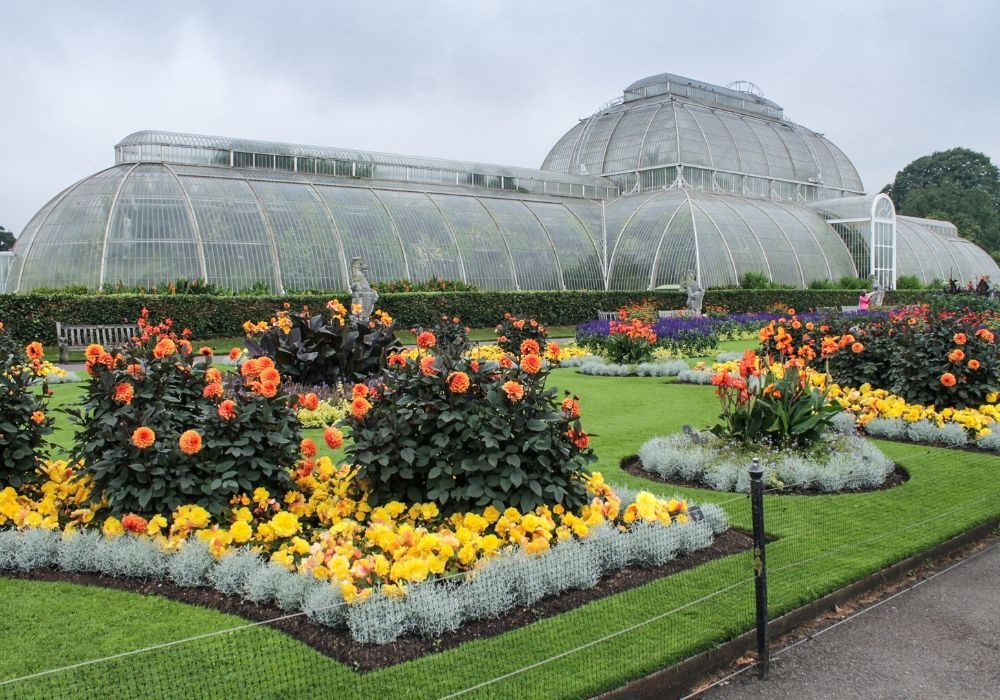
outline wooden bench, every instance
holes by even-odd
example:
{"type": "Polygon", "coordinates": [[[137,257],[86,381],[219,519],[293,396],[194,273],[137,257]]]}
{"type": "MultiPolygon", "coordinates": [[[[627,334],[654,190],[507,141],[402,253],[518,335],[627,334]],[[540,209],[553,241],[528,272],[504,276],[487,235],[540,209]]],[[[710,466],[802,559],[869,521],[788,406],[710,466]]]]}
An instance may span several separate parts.
{"type": "Polygon", "coordinates": [[[856,312],[860,310],[860,307],[856,305],[852,306],[841,306],[840,309],[841,313],[848,312],[856,312]]]}
{"type": "Polygon", "coordinates": [[[614,311],[598,311],[598,320],[619,320],[618,312],[614,311]]]}
{"type": "Polygon", "coordinates": [[[56,337],[60,352],[74,350],[85,350],[89,344],[98,344],[108,347],[120,347],[131,341],[133,337],[140,335],[139,327],[135,324],[75,325],[66,325],[56,322],[56,337]]]}

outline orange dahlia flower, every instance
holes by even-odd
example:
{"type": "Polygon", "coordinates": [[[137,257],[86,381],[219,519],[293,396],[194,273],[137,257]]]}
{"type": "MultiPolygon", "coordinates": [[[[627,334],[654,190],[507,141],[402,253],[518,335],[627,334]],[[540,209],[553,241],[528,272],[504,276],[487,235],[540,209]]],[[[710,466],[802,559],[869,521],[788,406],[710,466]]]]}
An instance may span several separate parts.
{"type": "Polygon", "coordinates": [[[407,363],[406,357],[398,353],[394,353],[388,357],[388,364],[390,367],[395,366],[405,366],[407,363]]]}
{"type": "Polygon", "coordinates": [[[352,416],[358,420],[363,420],[372,407],[371,403],[364,398],[358,397],[353,399],[351,407],[352,416]]]}
{"type": "Polygon", "coordinates": [[[561,405],[563,411],[568,414],[571,419],[576,419],[580,417],[580,407],[578,402],[573,397],[566,397],[563,401],[561,405]]]}
{"type": "Polygon", "coordinates": [[[236,411],[237,405],[233,400],[228,399],[221,402],[218,409],[218,415],[224,420],[228,421],[234,419],[238,413],[236,411]]]}
{"type": "Polygon", "coordinates": [[[518,382],[511,380],[504,383],[502,386],[503,391],[507,394],[508,399],[512,401],[518,401],[522,399],[524,395],[524,387],[518,382]]]}
{"type": "Polygon", "coordinates": [[[304,408],[308,410],[315,410],[318,408],[319,400],[317,394],[309,392],[302,397],[301,402],[304,408]]]}
{"type": "Polygon", "coordinates": [[[431,331],[423,331],[418,336],[416,342],[418,348],[426,350],[436,346],[436,337],[431,331]]]}
{"type": "Polygon", "coordinates": [[[524,355],[521,361],[520,366],[523,371],[529,374],[535,374],[539,372],[542,365],[540,357],[535,354],[524,355]]]}
{"type": "Polygon", "coordinates": [[[42,344],[37,341],[33,341],[25,347],[25,351],[29,359],[33,361],[41,361],[44,356],[44,352],[42,344]]]}
{"type": "Polygon", "coordinates": [[[215,353],[212,348],[207,346],[202,346],[199,350],[199,354],[206,357],[211,356],[215,353]]]}
{"type": "Polygon", "coordinates": [[[941,384],[946,387],[951,387],[955,385],[957,381],[953,373],[947,372],[941,375],[940,380],[941,384]]]}
{"type": "Polygon", "coordinates": [[[281,377],[279,372],[274,367],[264,369],[260,374],[261,381],[270,381],[277,385],[280,384],[281,377]]]}
{"type": "Polygon", "coordinates": [[[536,355],[540,354],[540,348],[538,342],[530,338],[523,341],[520,346],[520,351],[522,355],[527,355],[531,354],[536,355]]]}
{"type": "Polygon", "coordinates": [[[277,385],[274,381],[265,380],[260,382],[256,386],[257,393],[266,398],[273,398],[277,393],[277,385]]]}
{"type": "Polygon", "coordinates": [[[46,417],[44,412],[37,410],[32,412],[31,416],[31,420],[38,425],[42,425],[44,422],[46,417]]]}
{"type": "Polygon", "coordinates": [[[453,372],[448,376],[447,381],[449,389],[453,393],[465,393],[468,389],[470,385],[470,381],[467,374],[459,371],[460,372],[453,372]]]}
{"type": "Polygon", "coordinates": [[[960,345],[964,345],[967,341],[967,337],[965,333],[959,332],[954,335],[953,340],[956,344],[960,345]]]}
{"type": "Polygon", "coordinates": [[[148,525],[148,521],[144,518],[135,514],[128,514],[122,518],[121,523],[124,529],[135,534],[145,534],[148,525]]]}
{"type": "Polygon", "coordinates": [[[113,390],[113,400],[122,404],[130,404],[134,396],[134,388],[129,382],[123,382],[116,385],[113,390]]]}
{"type": "Polygon", "coordinates": [[[993,343],[995,338],[993,333],[989,330],[984,328],[976,331],[975,336],[983,340],[988,343],[993,343]]]}
{"type": "Polygon", "coordinates": [[[331,426],[324,431],[324,440],[330,449],[338,449],[342,447],[344,443],[344,437],[342,432],[338,429],[331,426]]]}
{"type": "Polygon", "coordinates": [[[421,359],[420,364],[421,373],[425,376],[435,376],[438,372],[434,367],[435,358],[432,356],[427,356],[421,359]]]}
{"type": "Polygon", "coordinates": [[[362,383],[356,383],[352,388],[352,398],[365,398],[369,395],[370,391],[368,386],[362,383]]]}
{"type": "Polygon", "coordinates": [[[208,383],[222,383],[222,375],[220,369],[213,367],[211,367],[206,370],[205,375],[205,381],[208,383]]]}
{"type": "Polygon", "coordinates": [[[207,399],[215,399],[221,397],[223,393],[222,385],[218,383],[207,383],[203,391],[203,397],[207,399]]]}
{"type": "Polygon", "coordinates": [[[143,426],[136,429],[131,436],[131,441],[133,445],[140,449],[146,449],[152,446],[155,442],[156,437],[155,433],[151,428],[143,426]]]}
{"type": "Polygon", "coordinates": [[[864,346],[861,342],[856,342],[851,345],[852,352],[856,353],[860,353],[864,350],[864,346]]]}
{"type": "Polygon", "coordinates": [[[169,338],[163,338],[157,342],[153,352],[155,358],[160,359],[174,354],[177,352],[177,348],[174,342],[169,338]]]}
{"type": "Polygon", "coordinates": [[[318,451],[316,444],[311,438],[303,438],[300,443],[300,450],[303,456],[310,458],[316,455],[318,451]]]}
{"type": "Polygon", "coordinates": [[[972,370],[978,370],[981,366],[980,362],[976,359],[970,359],[967,364],[968,368],[972,370]]]}
{"type": "Polygon", "coordinates": [[[243,351],[240,347],[233,347],[229,352],[229,357],[231,361],[236,361],[243,351]]]}
{"type": "Polygon", "coordinates": [[[94,360],[101,355],[104,351],[103,345],[96,344],[91,344],[86,348],[85,355],[86,359],[94,360]]]}
{"type": "Polygon", "coordinates": [[[962,361],[965,357],[964,351],[960,349],[955,349],[948,354],[948,360],[953,363],[957,363],[962,361]]]}
{"type": "Polygon", "coordinates": [[[202,448],[202,437],[197,431],[189,429],[183,432],[179,438],[179,444],[181,451],[190,456],[198,453],[202,448]]]}

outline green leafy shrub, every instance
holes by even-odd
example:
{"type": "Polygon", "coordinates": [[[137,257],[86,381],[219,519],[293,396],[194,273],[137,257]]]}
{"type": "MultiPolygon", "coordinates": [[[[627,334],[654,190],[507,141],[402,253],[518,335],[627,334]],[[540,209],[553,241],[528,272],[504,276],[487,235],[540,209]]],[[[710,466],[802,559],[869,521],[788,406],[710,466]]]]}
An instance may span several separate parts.
{"type": "Polygon", "coordinates": [[[629,322],[611,321],[609,325],[609,333],[604,340],[601,354],[611,362],[617,364],[637,364],[649,361],[653,356],[653,352],[657,346],[657,336],[651,325],[637,318],[629,322]]]}
{"type": "Polygon", "coordinates": [[[398,346],[392,318],[381,311],[376,311],[371,321],[363,321],[350,314],[338,300],[331,300],[326,304],[324,312],[312,314],[307,306],[295,314],[288,312],[288,303],[270,322],[246,323],[243,330],[249,335],[245,343],[251,357],[265,356],[271,359],[284,377],[305,384],[334,384],[338,382],[362,379],[377,373],[384,367],[387,351],[398,346]]]}
{"type": "Polygon", "coordinates": [[[48,388],[43,377],[50,367],[42,361],[42,346],[38,343],[31,343],[24,352],[12,342],[8,333],[0,324],[0,391],[0,488],[10,486],[17,489],[37,479],[36,470],[40,457],[44,457],[47,451],[45,436],[52,432],[52,420],[47,413],[48,388]]]}
{"type": "Polygon", "coordinates": [[[421,292],[474,292],[479,290],[478,286],[459,280],[449,280],[432,277],[424,281],[419,282],[403,279],[376,283],[372,283],[372,287],[382,293],[421,292]]]}
{"type": "Polygon", "coordinates": [[[300,426],[279,387],[280,377],[269,359],[242,359],[238,373],[223,381],[222,373],[212,366],[210,354],[197,363],[189,341],[174,334],[169,323],[152,325],[142,316],[140,341],[114,357],[97,345],[87,348],[89,380],[80,410],[70,411],[79,427],[75,435],[74,458],[84,459],[85,471],[93,477],[95,493],[104,494],[112,513],[165,514],[184,504],[197,503],[218,516],[226,510],[231,497],[259,486],[278,493],[292,485],[288,470],[295,463],[299,450],[300,426]]]}
{"type": "Polygon", "coordinates": [[[841,290],[859,290],[867,288],[870,286],[867,281],[857,277],[851,276],[843,276],[837,282],[837,288],[841,290]]]}
{"type": "Polygon", "coordinates": [[[740,288],[745,289],[772,289],[772,284],[769,278],[763,274],[755,272],[746,272],[740,279],[740,288]]]}
{"type": "Polygon", "coordinates": [[[395,500],[415,503],[433,501],[447,512],[513,507],[527,513],[542,504],[561,504],[570,509],[587,502],[583,468],[595,459],[579,420],[579,405],[569,396],[561,405],[554,389],[546,388],[547,373],[538,354],[525,354],[518,365],[508,354],[497,364],[450,358],[437,353],[428,338],[427,353],[418,361],[407,360],[403,355],[392,355],[384,383],[355,386],[351,417],[347,419],[354,441],[347,447],[348,461],[359,467],[359,477],[366,481],[373,505],[395,500]]]}
{"type": "Polygon", "coordinates": [[[897,278],[896,283],[896,289],[903,290],[919,290],[924,289],[924,285],[916,275],[904,275],[897,278]]]}
{"type": "Polygon", "coordinates": [[[428,330],[418,326],[410,330],[419,341],[420,335],[426,331],[431,333],[435,337],[437,353],[454,360],[461,358],[472,346],[472,342],[469,337],[469,328],[462,323],[460,318],[456,316],[452,317],[442,316],[438,323],[428,330]]]}
{"type": "Polygon", "coordinates": [[[527,319],[518,317],[505,311],[502,321],[496,325],[497,343],[504,352],[518,356],[522,353],[521,348],[525,340],[532,340],[543,350],[548,337],[546,327],[533,318],[527,319]]]}

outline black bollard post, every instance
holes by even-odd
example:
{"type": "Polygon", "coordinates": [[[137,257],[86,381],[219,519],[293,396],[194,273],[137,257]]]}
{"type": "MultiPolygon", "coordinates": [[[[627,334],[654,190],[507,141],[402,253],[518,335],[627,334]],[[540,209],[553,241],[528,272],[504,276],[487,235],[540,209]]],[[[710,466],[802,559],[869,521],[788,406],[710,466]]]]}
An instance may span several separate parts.
{"type": "Polygon", "coordinates": [[[756,599],[756,636],[758,659],[758,674],[761,679],[766,679],[769,669],[769,656],[767,590],[765,547],[763,487],[762,479],[763,471],[758,458],[754,458],[749,472],[750,476],[753,533],[754,571],[756,599]]]}

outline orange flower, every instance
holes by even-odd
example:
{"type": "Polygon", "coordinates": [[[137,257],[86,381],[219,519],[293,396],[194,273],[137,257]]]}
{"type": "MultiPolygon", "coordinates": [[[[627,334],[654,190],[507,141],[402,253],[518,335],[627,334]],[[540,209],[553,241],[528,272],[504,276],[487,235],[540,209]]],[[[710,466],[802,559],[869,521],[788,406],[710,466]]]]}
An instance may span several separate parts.
{"type": "Polygon", "coordinates": [[[554,342],[550,342],[547,346],[547,351],[557,362],[561,356],[561,348],[558,344],[554,342]]]}
{"type": "Polygon", "coordinates": [[[521,361],[520,366],[523,371],[529,374],[535,374],[539,372],[542,365],[540,357],[535,354],[524,355],[521,361]]]}
{"type": "Polygon", "coordinates": [[[228,421],[234,419],[236,416],[236,404],[232,399],[227,399],[222,401],[218,409],[218,414],[223,420],[228,421]]]}
{"type": "Polygon", "coordinates": [[[231,361],[236,361],[243,351],[242,349],[237,347],[233,347],[229,352],[229,357],[231,361]]]}
{"type": "Polygon", "coordinates": [[[136,363],[130,363],[126,368],[126,372],[135,379],[142,379],[144,372],[143,368],[140,364],[136,363]]]}
{"type": "Polygon", "coordinates": [[[864,350],[864,346],[861,342],[856,342],[851,345],[852,352],[856,353],[860,353],[864,350]]]}
{"type": "Polygon", "coordinates": [[[154,431],[147,427],[143,426],[136,429],[133,433],[131,439],[132,444],[141,449],[146,449],[152,446],[155,442],[156,437],[154,431]]]}
{"type": "Polygon", "coordinates": [[[582,450],[586,449],[589,445],[589,437],[584,431],[578,431],[574,428],[571,428],[566,434],[574,445],[579,449],[582,450]]]}
{"type": "Polygon", "coordinates": [[[507,394],[508,399],[512,401],[518,401],[522,399],[524,395],[524,390],[522,385],[518,382],[511,380],[504,383],[502,386],[503,391],[507,394]]]}
{"type": "Polygon", "coordinates": [[[192,350],[192,346],[190,342],[186,340],[182,339],[177,344],[181,353],[184,354],[190,354],[192,350]]]}
{"type": "Polygon", "coordinates": [[[352,398],[365,398],[369,395],[370,391],[368,386],[362,383],[356,383],[352,389],[352,398]]]}
{"type": "Polygon", "coordinates": [[[274,367],[264,369],[260,374],[261,381],[267,381],[272,382],[276,385],[280,384],[281,377],[279,372],[274,367]]]}
{"type": "Polygon", "coordinates": [[[85,357],[89,360],[94,360],[101,355],[104,351],[103,345],[97,344],[90,344],[86,349],[85,353],[85,357]]]}
{"type": "Polygon", "coordinates": [[[332,449],[338,449],[342,447],[344,442],[343,433],[338,429],[331,426],[324,431],[324,439],[327,445],[332,449]]]}
{"type": "Polygon", "coordinates": [[[524,321],[520,319],[513,322],[513,326],[517,329],[519,330],[523,329],[525,323],[524,321]]]}
{"type": "Polygon", "coordinates": [[[35,410],[31,415],[31,420],[38,425],[42,425],[44,422],[46,417],[43,411],[35,410]]]}
{"type": "Polygon", "coordinates": [[[213,367],[211,367],[206,370],[205,375],[205,381],[208,383],[215,383],[217,384],[222,382],[222,375],[220,369],[213,367]]]}
{"type": "Polygon", "coordinates": [[[241,375],[247,380],[256,378],[259,374],[262,368],[258,364],[257,360],[252,358],[245,361],[240,368],[241,375]]]}
{"type": "Polygon", "coordinates": [[[795,315],[796,314],[796,310],[793,308],[788,308],[787,310],[787,314],[791,315],[795,315]]]}
{"type": "Polygon", "coordinates": [[[432,356],[426,356],[420,360],[420,367],[421,373],[425,376],[434,376],[439,372],[434,367],[435,358],[432,356]]]}
{"type": "Polygon", "coordinates": [[[264,380],[257,384],[255,389],[257,393],[266,398],[271,398],[275,396],[277,392],[277,384],[271,381],[264,380]]]}
{"type": "Polygon", "coordinates": [[[562,410],[572,419],[576,419],[580,417],[580,407],[578,402],[573,397],[566,397],[563,401],[561,405],[562,410]]]}
{"type": "Polygon", "coordinates": [[[458,371],[459,372],[453,372],[448,376],[447,381],[449,389],[452,393],[465,393],[468,389],[470,385],[470,381],[468,376],[466,373],[458,371]]]}
{"type": "Polygon", "coordinates": [[[157,342],[153,352],[155,358],[160,359],[174,354],[177,352],[177,348],[174,342],[169,338],[163,338],[157,342]]]}
{"type": "Polygon", "coordinates": [[[799,348],[798,353],[799,357],[800,357],[807,362],[809,362],[816,358],[816,354],[812,347],[808,346],[803,346],[799,348]]]}
{"type": "Polygon", "coordinates": [[[908,325],[914,325],[917,323],[917,319],[914,317],[910,317],[907,321],[908,325]]]}
{"type": "Polygon", "coordinates": [[[431,331],[423,331],[418,336],[416,342],[418,348],[426,350],[436,346],[436,337],[431,331]]]}
{"type": "Polygon", "coordinates": [[[940,380],[941,384],[947,387],[953,387],[956,383],[956,379],[953,373],[945,373],[941,375],[940,380]]]}
{"type": "Polygon", "coordinates": [[[967,341],[967,336],[963,333],[959,332],[954,335],[953,340],[956,344],[960,345],[964,345],[967,341]]]}
{"type": "Polygon", "coordinates": [[[988,343],[993,343],[995,338],[993,333],[989,330],[984,328],[976,331],[975,336],[983,340],[988,343]]]}
{"type": "Polygon", "coordinates": [[[303,438],[300,443],[300,450],[303,456],[310,458],[316,455],[318,451],[316,444],[311,438],[303,438]]]}
{"type": "Polygon", "coordinates": [[[129,531],[135,534],[145,534],[149,522],[144,518],[135,514],[128,514],[121,519],[121,524],[125,530],[129,531]]]}
{"type": "Polygon", "coordinates": [[[179,444],[181,451],[190,456],[197,454],[202,448],[202,437],[197,431],[188,429],[180,435],[179,444]]]}
{"type": "Polygon", "coordinates": [[[480,368],[480,363],[476,360],[471,360],[469,364],[470,368],[473,372],[478,372],[480,368]]]}
{"type": "Polygon", "coordinates": [[[207,399],[215,399],[222,396],[223,392],[221,384],[217,383],[207,383],[203,391],[203,397],[207,399]]]}
{"type": "Polygon", "coordinates": [[[130,404],[134,396],[134,388],[129,382],[125,382],[115,385],[113,392],[113,400],[122,404],[130,404]]]}
{"type": "Polygon", "coordinates": [[[304,408],[308,410],[315,410],[318,408],[319,400],[317,395],[313,392],[309,392],[303,396],[301,402],[304,408]]]}
{"type": "Polygon", "coordinates": [[[352,416],[359,421],[364,419],[372,407],[372,404],[364,398],[358,397],[353,399],[351,407],[352,416]]]}
{"type": "Polygon", "coordinates": [[[25,351],[29,359],[33,361],[41,361],[44,356],[43,346],[38,341],[34,341],[25,346],[25,351]]]}
{"type": "Polygon", "coordinates": [[[206,357],[211,356],[215,353],[212,348],[207,346],[204,346],[199,349],[199,354],[206,357]]]}
{"type": "Polygon", "coordinates": [[[967,364],[968,368],[971,370],[976,370],[980,369],[981,365],[977,359],[970,359],[967,364]]]}
{"type": "Polygon", "coordinates": [[[963,350],[959,349],[955,349],[948,354],[948,360],[953,363],[959,363],[965,358],[965,354],[963,350]]]}
{"type": "Polygon", "coordinates": [[[499,364],[501,368],[508,369],[514,367],[514,363],[508,355],[504,355],[499,358],[499,364]]]}
{"type": "Polygon", "coordinates": [[[539,344],[533,339],[530,338],[523,341],[520,345],[520,353],[523,355],[538,355],[540,352],[539,344]]]}
{"type": "Polygon", "coordinates": [[[407,362],[406,357],[398,353],[394,353],[388,357],[388,364],[391,368],[393,366],[398,366],[402,367],[406,365],[407,362]]]}

